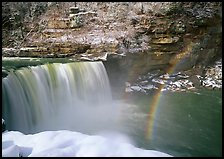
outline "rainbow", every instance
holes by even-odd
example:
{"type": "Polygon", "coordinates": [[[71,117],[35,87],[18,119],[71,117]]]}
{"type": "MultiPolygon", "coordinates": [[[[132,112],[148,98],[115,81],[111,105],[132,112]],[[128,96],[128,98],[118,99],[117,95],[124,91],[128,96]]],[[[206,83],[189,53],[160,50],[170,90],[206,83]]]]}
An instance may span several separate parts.
{"type": "MultiPolygon", "coordinates": [[[[161,96],[162,89],[164,88],[165,84],[161,84],[157,90],[156,91],[152,99],[152,101],[149,106],[150,106],[150,110],[149,110],[147,123],[146,127],[145,136],[147,140],[149,140],[153,138],[153,133],[155,121],[155,118],[159,103],[159,100],[161,96]]],[[[176,67],[179,62],[188,55],[192,50],[193,44],[191,41],[183,50],[183,51],[178,54],[173,58],[171,59],[169,63],[172,64],[167,69],[165,72],[169,74],[172,74],[176,67]]]]}
{"type": "Polygon", "coordinates": [[[153,128],[155,116],[157,108],[161,94],[161,90],[164,88],[165,84],[161,84],[158,89],[157,89],[155,94],[152,99],[152,102],[150,104],[150,109],[148,115],[148,120],[146,130],[146,139],[148,139],[148,141],[151,137],[153,132],[153,128]]]}

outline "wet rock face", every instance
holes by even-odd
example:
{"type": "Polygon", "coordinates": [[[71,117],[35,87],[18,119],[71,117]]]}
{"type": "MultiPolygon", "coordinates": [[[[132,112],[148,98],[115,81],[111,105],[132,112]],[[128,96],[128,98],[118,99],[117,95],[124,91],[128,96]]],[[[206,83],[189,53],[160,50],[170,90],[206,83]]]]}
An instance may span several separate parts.
{"type": "MultiPolygon", "coordinates": [[[[3,56],[19,56],[42,57],[69,57],[78,60],[87,60],[92,61],[101,59],[106,60],[112,56],[115,58],[122,59],[120,65],[128,67],[133,67],[134,72],[139,72],[139,74],[144,74],[151,70],[158,68],[164,69],[168,66],[171,67],[176,65],[176,72],[189,69],[199,65],[206,66],[221,57],[221,53],[222,39],[221,35],[222,31],[222,23],[221,3],[217,2],[125,2],[110,2],[106,3],[98,2],[75,2],[75,4],[71,2],[51,2],[35,3],[29,2],[31,7],[24,11],[24,17],[30,14],[33,20],[28,23],[23,22],[23,29],[19,29],[24,35],[19,38],[16,43],[17,51],[3,49],[3,56]],[[33,7],[37,9],[29,9],[33,7]]],[[[5,19],[10,19],[11,9],[10,3],[3,4],[4,15],[5,19]]],[[[12,37],[18,37],[18,33],[13,30],[12,37]]],[[[13,46],[13,42],[8,41],[5,46],[13,46]]],[[[136,78],[133,74],[133,79],[136,78]]]]}

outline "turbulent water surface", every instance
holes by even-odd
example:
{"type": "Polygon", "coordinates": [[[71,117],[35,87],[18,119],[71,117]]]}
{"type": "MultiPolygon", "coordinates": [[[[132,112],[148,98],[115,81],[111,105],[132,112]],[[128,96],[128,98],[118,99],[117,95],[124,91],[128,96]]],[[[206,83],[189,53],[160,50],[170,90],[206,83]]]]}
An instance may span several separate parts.
{"type": "MultiPolygon", "coordinates": [[[[106,73],[110,74],[110,70],[106,70],[102,62],[77,62],[75,63],[58,63],[33,66],[19,69],[10,73],[2,79],[3,103],[3,117],[6,122],[6,128],[9,130],[17,130],[26,134],[39,132],[49,130],[71,130],[89,134],[102,134],[106,131],[115,132],[119,132],[128,136],[136,146],[145,149],[153,149],[168,153],[174,156],[221,156],[222,150],[222,136],[221,132],[222,116],[221,110],[222,106],[222,96],[221,91],[216,91],[200,90],[196,92],[180,92],[176,93],[162,92],[158,100],[150,138],[146,139],[146,131],[148,117],[148,113],[154,94],[144,95],[119,96],[120,98],[113,99],[111,93],[110,81],[106,73]]],[[[9,68],[13,63],[3,63],[3,68],[9,68]]]]}

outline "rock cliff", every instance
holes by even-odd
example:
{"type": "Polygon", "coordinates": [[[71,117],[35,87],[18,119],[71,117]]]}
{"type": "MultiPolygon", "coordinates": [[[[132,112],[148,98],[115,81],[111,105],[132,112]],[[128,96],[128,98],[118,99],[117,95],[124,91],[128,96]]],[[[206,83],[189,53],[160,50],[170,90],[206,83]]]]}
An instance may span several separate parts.
{"type": "Polygon", "coordinates": [[[132,68],[129,77],[129,81],[136,80],[137,75],[146,73],[151,70],[157,69],[161,69],[166,73],[192,69],[193,68],[203,68],[214,63],[216,61],[221,58],[222,50],[222,2],[40,2],[3,2],[3,51],[2,56],[37,57],[68,57],[77,61],[88,61],[117,59],[119,67],[132,68]]]}

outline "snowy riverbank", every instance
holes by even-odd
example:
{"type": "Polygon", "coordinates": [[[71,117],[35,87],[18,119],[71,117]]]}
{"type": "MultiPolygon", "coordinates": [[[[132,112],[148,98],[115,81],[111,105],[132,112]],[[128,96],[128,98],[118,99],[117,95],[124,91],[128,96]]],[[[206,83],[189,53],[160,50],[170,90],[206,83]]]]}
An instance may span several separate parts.
{"type": "Polygon", "coordinates": [[[51,157],[82,157],[86,156],[99,157],[110,157],[114,156],[119,157],[153,157],[173,157],[169,155],[162,152],[151,150],[146,150],[135,147],[126,136],[120,134],[114,133],[105,133],[98,135],[88,135],[77,132],[75,132],[64,130],[58,131],[46,131],[34,134],[25,135],[20,132],[16,131],[6,131],[2,133],[2,157],[35,157],[39,156],[51,157]]]}
{"type": "Polygon", "coordinates": [[[182,71],[177,73],[169,74],[168,73],[162,74],[161,75],[160,70],[156,70],[148,73],[149,74],[143,75],[138,77],[137,82],[133,83],[126,82],[126,87],[125,92],[129,93],[130,92],[139,92],[146,93],[146,94],[151,90],[155,90],[159,89],[159,88],[162,84],[163,86],[161,91],[170,91],[174,92],[191,90],[195,90],[200,87],[203,87],[209,89],[222,89],[222,59],[219,59],[221,60],[215,62],[215,64],[204,69],[204,75],[203,73],[199,71],[200,75],[196,73],[190,73],[187,71],[182,71]]]}

